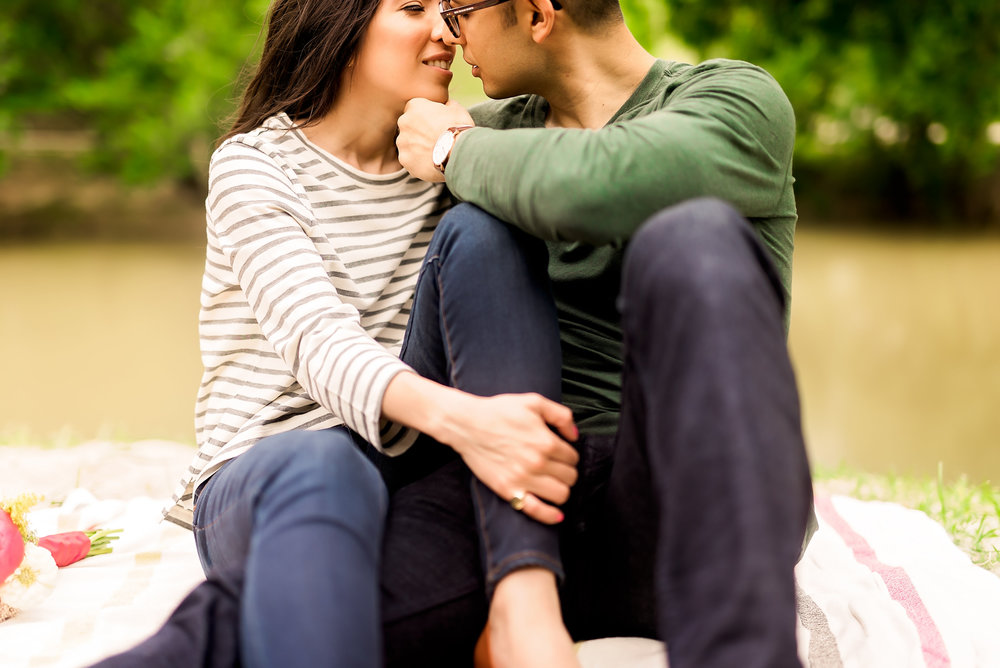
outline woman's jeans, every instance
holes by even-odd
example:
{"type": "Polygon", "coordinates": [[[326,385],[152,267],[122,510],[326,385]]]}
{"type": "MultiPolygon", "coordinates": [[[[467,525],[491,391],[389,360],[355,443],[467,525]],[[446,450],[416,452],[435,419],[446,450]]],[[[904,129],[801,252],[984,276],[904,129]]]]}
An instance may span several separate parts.
{"type": "MultiPolygon", "coordinates": [[[[401,356],[419,375],[478,396],[534,392],[558,402],[561,394],[561,355],[557,318],[548,275],[548,252],[543,242],[499,221],[473,206],[461,204],[444,216],[432,239],[420,275],[401,356]]],[[[470,481],[488,599],[498,581],[517,568],[540,565],[563,577],[556,529],[533,520],[512,507],[473,476],[470,481]]],[[[386,478],[391,493],[458,456],[451,449],[425,438],[400,457],[374,456],[386,478]]]]}
{"type": "Polygon", "coordinates": [[[342,427],[315,431],[293,431],[265,438],[221,469],[203,486],[196,500],[194,539],[205,572],[218,579],[229,580],[239,595],[239,637],[241,662],[246,666],[375,666],[381,650],[378,578],[381,559],[381,537],[389,498],[375,468],[361,453],[348,429],[342,427]]]}

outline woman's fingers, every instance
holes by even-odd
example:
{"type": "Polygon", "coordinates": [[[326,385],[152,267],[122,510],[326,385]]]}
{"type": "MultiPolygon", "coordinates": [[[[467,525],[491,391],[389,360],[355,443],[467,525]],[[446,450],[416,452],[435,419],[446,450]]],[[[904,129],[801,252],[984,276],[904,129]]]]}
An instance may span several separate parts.
{"type": "Polygon", "coordinates": [[[531,493],[524,493],[524,503],[521,512],[535,520],[545,524],[553,525],[562,522],[564,518],[562,511],[555,507],[543,501],[531,493]]]}
{"type": "Polygon", "coordinates": [[[548,471],[542,474],[530,476],[524,479],[523,484],[519,489],[523,489],[544,501],[562,505],[569,499],[572,484],[576,477],[575,469],[565,465],[551,464],[550,468],[558,467],[557,473],[559,477],[548,471]]]}
{"type": "Polygon", "coordinates": [[[571,442],[575,442],[578,437],[578,431],[573,419],[572,412],[568,407],[540,396],[539,394],[540,403],[539,406],[539,413],[546,423],[550,425],[556,429],[562,437],[571,442]]]}

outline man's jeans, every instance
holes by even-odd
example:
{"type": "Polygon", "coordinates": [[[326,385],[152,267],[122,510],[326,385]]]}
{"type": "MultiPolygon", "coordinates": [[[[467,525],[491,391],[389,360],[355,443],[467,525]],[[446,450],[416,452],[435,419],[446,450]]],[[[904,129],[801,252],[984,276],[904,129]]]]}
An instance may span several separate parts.
{"type": "MultiPolygon", "coordinates": [[[[797,390],[785,343],[782,288],[768,256],[749,224],[726,203],[704,198],[665,210],[645,224],[629,243],[619,300],[624,334],[623,408],[616,436],[581,438],[580,479],[574,488],[560,532],[565,579],[562,589],[565,621],[575,639],[634,634],[666,640],[671,666],[798,666],[793,575],[811,508],[811,484],[800,424],[797,390]]],[[[474,642],[485,621],[486,601],[482,576],[469,555],[474,551],[475,513],[465,490],[462,466],[449,465],[397,491],[390,501],[382,574],[384,629],[389,665],[469,665],[474,642]]],[[[474,210],[464,207],[453,212],[463,216],[474,210]]]]}

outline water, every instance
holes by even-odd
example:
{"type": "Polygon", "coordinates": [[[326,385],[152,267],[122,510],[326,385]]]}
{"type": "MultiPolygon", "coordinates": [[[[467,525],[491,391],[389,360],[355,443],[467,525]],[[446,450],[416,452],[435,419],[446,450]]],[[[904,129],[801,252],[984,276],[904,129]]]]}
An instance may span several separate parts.
{"type": "Polygon", "coordinates": [[[1000,482],[1000,272],[1000,239],[949,239],[803,231],[798,237],[795,261],[790,345],[799,376],[806,429],[813,462],[831,467],[841,463],[873,472],[936,475],[939,461],[947,478],[966,473],[972,480],[1000,482]]]}
{"type": "MultiPolygon", "coordinates": [[[[947,240],[912,237],[902,238],[802,228],[797,239],[790,346],[799,377],[808,444],[813,463],[827,468],[842,464],[874,472],[935,475],[940,461],[948,478],[966,473],[971,479],[1000,481],[1000,356],[1000,239],[947,240]]],[[[99,437],[193,439],[192,408],[200,374],[197,346],[197,300],[204,253],[200,245],[142,245],[80,244],[0,248],[0,350],[4,350],[0,394],[0,432],[8,440],[55,441],[99,437]]]]}

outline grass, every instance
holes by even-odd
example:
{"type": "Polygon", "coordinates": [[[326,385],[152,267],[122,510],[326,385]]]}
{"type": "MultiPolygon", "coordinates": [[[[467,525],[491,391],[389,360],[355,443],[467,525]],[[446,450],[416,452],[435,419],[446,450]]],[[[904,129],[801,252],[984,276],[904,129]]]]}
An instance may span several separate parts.
{"type": "Polygon", "coordinates": [[[920,510],[943,526],[955,544],[967,554],[973,563],[1000,576],[1000,489],[988,482],[975,484],[963,476],[951,482],[945,482],[943,466],[939,464],[936,478],[917,478],[891,474],[883,475],[858,472],[844,468],[813,471],[817,489],[831,494],[841,494],[862,500],[877,500],[894,502],[904,506],[920,510]]]}
{"type": "MultiPolygon", "coordinates": [[[[945,481],[943,465],[939,464],[936,478],[866,473],[844,467],[832,469],[817,467],[813,472],[815,487],[826,494],[839,494],[866,501],[875,500],[892,502],[922,511],[943,526],[955,544],[967,554],[973,563],[1000,576],[1000,489],[989,482],[974,484],[963,476],[953,481],[945,481]]],[[[107,428],[95,439],[83,438],[68,427],[46,438],[25,429],[9,427],[0,428],[0,446],[16,446],[29,445],[55,449],[74,446],[92,440],[104,440],[125,444],[133,439],[125,438],[121,431],[107,428]]]]}

